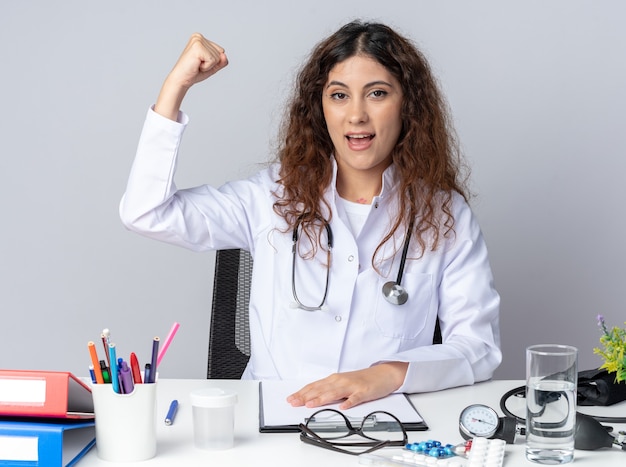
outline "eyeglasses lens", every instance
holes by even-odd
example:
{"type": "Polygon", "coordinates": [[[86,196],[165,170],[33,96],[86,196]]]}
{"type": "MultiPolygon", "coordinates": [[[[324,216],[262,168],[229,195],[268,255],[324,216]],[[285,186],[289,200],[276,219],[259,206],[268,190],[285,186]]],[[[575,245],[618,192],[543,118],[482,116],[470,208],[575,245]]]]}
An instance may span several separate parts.
{"type": "Polygon", "coordinates": [[[307,423],[307,427],[322,439],[329,440],[344,438],[355,432],[348,426],[349,421],[340,413],[334,410],[323,410],[316,413],[307,423]]]}
{"type": "Polygon", "coordinates": [[[383,441],[389,441],[395,444],[402,444],[405,439],[405,431],[397,419],[383,412],[375,412],[363,419],[361,426],[361,432],[364,437],[374,440],[383,441]]]}
{"type": "Polygon", "coordinates": [[[406,433],[401,424],[394,416],[385,412],[375,412],[362,419],[351,419],[339,412],[332,409],[326,409],[318,412],[308,421],[305,428],[311,432],[308,437],[304,432],[304,439],[324,447],[351,454],[358,454],[364,452],[370,452],[385,446],[403,446],[407,441],[406,433]]]}

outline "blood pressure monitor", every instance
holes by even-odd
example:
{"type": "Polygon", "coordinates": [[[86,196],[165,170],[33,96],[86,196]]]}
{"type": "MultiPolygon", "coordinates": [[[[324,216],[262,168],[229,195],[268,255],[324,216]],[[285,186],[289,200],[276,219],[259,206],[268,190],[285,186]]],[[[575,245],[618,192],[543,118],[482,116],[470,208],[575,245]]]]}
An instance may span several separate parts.
{"type": "Polygon", "coordinates": [[[499,417],[493,408],[480,404],[474,404],[465,408],[461,413],[459,420],[459,429],[462,436],[466,439],[477,437],[491,438],[497,431],[499,424],[499,417]]]}
{"type": "Polygon", "coordinates": [[[459,419],[459,430],[462,437],[467,440],[477,437],[502,439],[509,443],[513,443],[516,432],[516,423],[515,419],[508,417],[499,417],[495,410],[488,406],[481,404],[473,404],[465,408],[461,413],[459,419]]]}

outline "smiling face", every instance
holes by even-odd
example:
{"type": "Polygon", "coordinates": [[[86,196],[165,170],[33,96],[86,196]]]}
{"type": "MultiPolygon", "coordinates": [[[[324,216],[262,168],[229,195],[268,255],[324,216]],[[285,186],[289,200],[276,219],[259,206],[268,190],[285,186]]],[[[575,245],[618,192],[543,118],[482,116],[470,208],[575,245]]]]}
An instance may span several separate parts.
{"type": "Polygon", "coordinates": [[[336,64],[329,73],[327,82],[323,90],[322,105],[327,128],[332,141],[339,170],[345,176],[352,174],[367,175],[380,178],[381,174],[391,163],[391,153],[398,140],[402,127],[401,113],[402,99],[402,89],[395,77],[382,65],[368,56],[357,55],[336,64]]]}

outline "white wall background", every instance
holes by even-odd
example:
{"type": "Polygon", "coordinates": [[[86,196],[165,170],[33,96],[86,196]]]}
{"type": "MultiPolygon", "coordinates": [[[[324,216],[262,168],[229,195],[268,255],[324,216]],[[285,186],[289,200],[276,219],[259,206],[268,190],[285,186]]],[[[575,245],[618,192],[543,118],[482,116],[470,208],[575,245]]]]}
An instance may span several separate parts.
{"type": "Polygon", "coordinates": [[[497,285],[502,295],[502,332],[504,359],[497,378],[524,378],[524,347],[532,343],[557,342],[579,346],[581,368],[591,368],[601,363],[591,350],[598,344],[597,313],[604,313],[610,325],[623,325],[626,253],[624,204],[626,77],[626,3],[616,0],[424,1],[376,0],[295,2],[291,0],[171,1],[140,0],[99,2],[7,0],[0,3],[0,216],[0,368],[54,369],[86,374],[88,362],[87,341],[98,340],[102,328],[110,327],[120,355],[135,351],[145,362],[153,335],[164,336],[175,319],[182,326],[159,371],[163,377],[205,378],[213,257],[162,244],[123,230],[117,212],[145,113],[191,33],[199,31],[228,49],[230,67],[190,93],[184,107],[192,119],[185,138],[177,182],[181,186],[221,182],[248,174],[272,152],[275,130],[296,69],[315,42],[355,17],[384,21],[413,38],[427,53],[449,99],[466,155],[473,168],[474,206],[488,242],[497,285]]]}

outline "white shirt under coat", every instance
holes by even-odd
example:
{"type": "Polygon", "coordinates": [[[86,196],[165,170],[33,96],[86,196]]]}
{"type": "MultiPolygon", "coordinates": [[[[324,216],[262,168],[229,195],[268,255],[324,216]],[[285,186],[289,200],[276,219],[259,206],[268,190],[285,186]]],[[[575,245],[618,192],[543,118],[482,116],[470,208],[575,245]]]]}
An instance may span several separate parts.
{"type": "MultiPolygon", "coordinates": [[[[332,373],[362,369],[383,361],[406,361],[410,366],[400,391],[412,393],[437,390],[489,379],[501,361],[499,326],[499,296],[494,287],[485,243],[476,219],[462,197],[455,195],[453,210],[456,234],[441,244],[435,252],[428,251],[417,261],[414,247],[409,252],[402,281],[409,294],[408,302],[400,306],[387,303],[381,291],[384,282],[396,279],[405,232],[401,231],[383,250],[384,261],[379,265],[382,276],[371,266],[373,253],[397,212],[393,164],[384,172],[382,192],[372,202],[369,213],[357,237],[352,234],[347,215],[337,199],[335,178],[324,194],[334,214],[330,223],[334,235],[328,296],[323,310],[310,312],[294,307],[291,272],[292,256],[292,231],[285,232],[285,222],[273,210],[273,192],[279,190],[276,164],[247,179],[227,183],[218,189],[207,185],[177,190],[174,180],[179,145],[189,119],[181,112],[177,123],[148,110],[126,191],[120,205],[120,217],[127,228],[149,237],[197,251],[237,248],[249,250],[254,260],[250,305],[251,357],[243,378],[254,379],[292,379],[314,381],[332,373]],[[443,345],[431,345],[437,316],[441,322],[443,345]]],[[[325,253],[320,251],[314,260],[297,259],[297,290],[300,301],[306,305],[317,306],[323,297],[326,274],[325,253]]]]}

